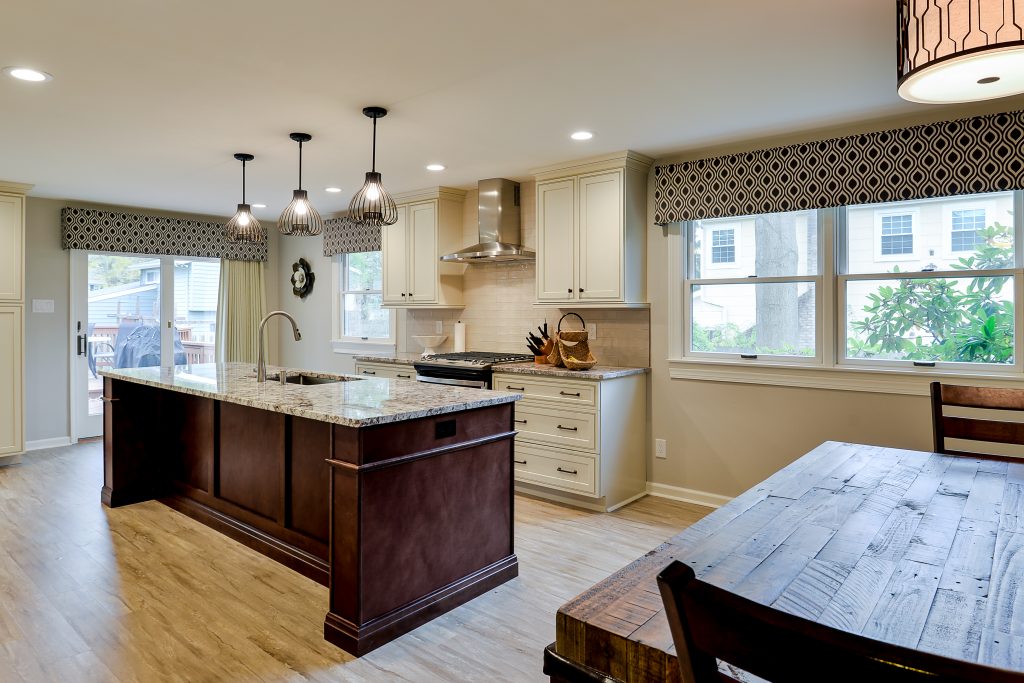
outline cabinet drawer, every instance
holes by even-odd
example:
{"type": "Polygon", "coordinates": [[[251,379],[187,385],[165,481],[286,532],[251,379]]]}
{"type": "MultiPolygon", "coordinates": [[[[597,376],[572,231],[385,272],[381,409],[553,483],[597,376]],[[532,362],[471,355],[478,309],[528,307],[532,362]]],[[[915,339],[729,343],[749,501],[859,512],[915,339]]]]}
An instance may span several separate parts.
{"type": "Polygon", "coordinates": [[[597,424],[594,414],[573,412],[556,409],[541,408],[530,405],[519,406],[515,409],[515,428],[519,431],[517,442],[522,441],[542,443],[591,452],[597,452],[597,424]]]}
{"type": "Polygon", "coordinates": [[[411,365],[393,364],[363,363],[357,363],[355,366],[355,374],[359,376],[373,377],[380,379],[415,379],[415,370],[411,365]]]}
{"type": "Polygon", "coordinates": [[[522,393],[525,399],[534,399],[556,403],[577,409],[597,406],[598,383],[544,378],[527,375],[495,373],[492,384],[495,389],[522,393]]]}
{"type": "Polygon", "coordinates": [[[579,493],[596,494],[595,462],[592,458],[563,454],[557,455],[540,450],[523,447],[517,444],[514,457],[515,480],[543,485],[579,493]]]}

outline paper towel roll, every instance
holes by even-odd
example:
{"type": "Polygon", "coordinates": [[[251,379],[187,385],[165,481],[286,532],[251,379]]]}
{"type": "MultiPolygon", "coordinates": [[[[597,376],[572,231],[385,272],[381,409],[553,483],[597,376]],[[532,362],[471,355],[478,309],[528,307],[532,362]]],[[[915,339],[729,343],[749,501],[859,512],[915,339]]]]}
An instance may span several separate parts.
{"type": "Polygon", "coordinates": [[[453,325],[453,344],[455,352],[464,352],[466,349],[466,328],[465,324],[459,321],[453,325]]]}

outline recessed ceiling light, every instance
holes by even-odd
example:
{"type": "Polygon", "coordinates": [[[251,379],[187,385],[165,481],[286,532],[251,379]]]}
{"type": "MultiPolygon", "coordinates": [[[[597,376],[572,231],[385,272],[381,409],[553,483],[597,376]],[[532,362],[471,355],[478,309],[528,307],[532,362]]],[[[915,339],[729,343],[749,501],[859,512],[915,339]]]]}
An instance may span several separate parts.
{"type": "Polygon", "coordinates": [[[337,187],[327,187],[326,186],[325,191],[331,193],[339,193],[342,191],[341,188],[337,187]]]}
{"type": "Polygon", "coordinates": [[[434,163],[426,165],[427,170],[436,172],[445,170],[446,169],[445,165],[434,163]]]}
{"type": "Polygon", "coordinates": [[[263,209],[261,208],[266,208],[267,205],[258,203],[251,204],[253,208],[258,208],[263,209]]]}
{"type": "Polygon", "coordinates": [[[25,81],[34,82],[40,82],[49,81],[53,79],[52,75],[44,72],[24,67],[10,66],[3,69],[4,73],[14,78],[25,81]]]}
{"type": "Polygon", "coordinates": [[[569,136],[574,140],[582,141],[591,139],[593,137],[593,133],[588,131],[576,131],[569,136]]]}

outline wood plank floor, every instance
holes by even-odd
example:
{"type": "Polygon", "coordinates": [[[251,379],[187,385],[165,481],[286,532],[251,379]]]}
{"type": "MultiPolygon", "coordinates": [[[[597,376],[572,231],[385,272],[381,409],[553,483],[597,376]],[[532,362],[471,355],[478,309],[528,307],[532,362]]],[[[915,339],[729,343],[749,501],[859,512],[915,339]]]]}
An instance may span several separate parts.
{"type": "Polygon", "coordinates": [[[0,681],[354,681],[541,681],[542,648],[554,640],[555,612],[560,605],[709,512],[706,508],[648,497],[612,514],[589,513],[521,496],[516,497],[516,549],[520,562],[520,577],[357,660],[322,640],[328,590],[155,501],[113,510],[101,507],[102,445],[95,442],[27,454],[22,464],[0,469],[0,681]]]}

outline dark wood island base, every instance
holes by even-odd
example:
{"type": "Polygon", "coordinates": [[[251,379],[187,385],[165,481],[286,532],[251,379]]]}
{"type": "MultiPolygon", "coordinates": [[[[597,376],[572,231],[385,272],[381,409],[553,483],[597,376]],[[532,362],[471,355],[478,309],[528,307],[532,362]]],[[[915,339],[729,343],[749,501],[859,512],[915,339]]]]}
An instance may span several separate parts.
{"type": "Polygon", "coordinates": [[[348,427],[108,377],[104,379],[104,504],[113,507],[155,499],[330,588],[324,638],[358,657],[518,575],[518,562],[513,550],[513,403],[509,403],[377,425],[348,427]]]}

